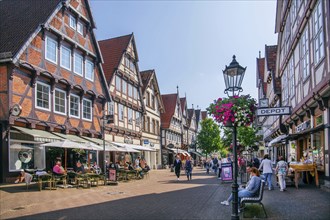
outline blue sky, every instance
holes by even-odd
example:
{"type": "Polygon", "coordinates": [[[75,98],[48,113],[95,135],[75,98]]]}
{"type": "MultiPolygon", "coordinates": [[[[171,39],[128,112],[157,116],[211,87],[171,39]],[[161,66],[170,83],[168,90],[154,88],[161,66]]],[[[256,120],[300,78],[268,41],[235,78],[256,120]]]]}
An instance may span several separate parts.
{"type": "Polygon", "coordinates": [[[222,71],[232,60],[234,53],[237,60],[243,67],[248,66],[242,86],[245,94],[250,94],[257,99],[256,76],[256,60],[260,51],[263,58],[265,45],[276,45],[278,35],[274,33],[275,25],[276,0],[244,1],[121,1],[91,0],[92,11],[97,28],[96,33],[97,40],[101,40],[134,33],[139,57],[139,70],[155,69],[160,89],[162,94],[175,93],[177,84],[179,88],[181,98],[186,95],[189,109],[193,105],[204,110],[217,98],[227,96],[223,93],[225,88],[222,71]]]}

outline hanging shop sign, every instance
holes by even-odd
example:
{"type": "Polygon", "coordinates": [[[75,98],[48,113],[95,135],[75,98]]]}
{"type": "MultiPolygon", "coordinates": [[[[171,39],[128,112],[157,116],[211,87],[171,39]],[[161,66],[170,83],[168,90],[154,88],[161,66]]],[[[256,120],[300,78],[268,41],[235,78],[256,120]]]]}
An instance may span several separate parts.
{"type": "Polygon", "coordinates": [[[268,108],[261,108],[257,109],[257,116],[259,117],[263,116],[280,115],[290,115],[291,113],[291,108],[290,106],[286,106],[284,107],[268,108]]]}
{"type": "Polygon", "coordinates": [[[298,133],[311,128],[311,124],[309,119],[308,121],[306,121],[298,125],[297,125],[296,129],[296,133],[298,133]]]}

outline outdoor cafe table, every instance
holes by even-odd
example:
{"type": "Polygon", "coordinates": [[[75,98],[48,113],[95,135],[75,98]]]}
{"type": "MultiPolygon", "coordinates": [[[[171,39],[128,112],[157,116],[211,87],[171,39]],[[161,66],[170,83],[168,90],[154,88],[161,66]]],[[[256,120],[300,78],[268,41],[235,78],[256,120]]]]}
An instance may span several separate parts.
{"type": "MultiPolygon", "coordinates": [[[[300,163],[296,164],[290,164],[290,169],[291,167],[294,171],[294,179],[296,188],[298,189],[299,173],[308,171],[313,172],[314,172],[315,178],[315,183],[317,187],[319,186],[319,182],[317,169],[315,164],[311,164],[300,163]]],[[[308,182],[308,177],[307,180],[308,182]]]]}

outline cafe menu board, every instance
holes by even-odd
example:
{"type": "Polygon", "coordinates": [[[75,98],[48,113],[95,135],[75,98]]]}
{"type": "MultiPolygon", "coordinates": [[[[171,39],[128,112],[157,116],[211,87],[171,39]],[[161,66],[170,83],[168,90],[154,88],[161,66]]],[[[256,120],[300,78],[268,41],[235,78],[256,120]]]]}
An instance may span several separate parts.
{"type": "Polygon", "coordinates": [[[116,170],[114,169],[110,169],[109,172],[109,180],[112,181],[116,181],[116,170]]]}
{"type": "Polygon", "coordinates": [[[232,163],[222,163],[221,166],[222,170],[221,168],[221,180],[224,181],[232,181],[233,179],[233,174],[232,163]]]}

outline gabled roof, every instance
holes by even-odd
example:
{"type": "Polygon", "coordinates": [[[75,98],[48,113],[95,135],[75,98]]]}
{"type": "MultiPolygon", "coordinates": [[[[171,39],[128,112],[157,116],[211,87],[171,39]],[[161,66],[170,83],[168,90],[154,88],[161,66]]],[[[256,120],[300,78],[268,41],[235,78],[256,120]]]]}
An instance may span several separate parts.
{"type": "Polygon", "coordinates": [[[187,109],[188,113],[187,124],[190,128],[191,125],[191,122],[194,115],[194,111],[195,113],[194,109],[187,109]]]}
{"type": "Polygon", "coordinates": [[[129,34],[129,35],[103,40],[102,40],[98,42],[101,50],[104,62],[102,66],[104,71],[107,82],[110,84],[113,75],[115,71],[119,67],[120,63],[121,60],[133,36],[133,34],[129,34]]]}
{"type": "Polygon", "coordinates": [[[182,98],[180,98],[181,110],[183,113],[186,105],[186,97],[182,98]]]}
{"type": "Polygon", "coordinates": [[[164,104],[165,112],[163,113],[161,113],[161,127],[164,128],[169,128],[171,120],[175,112],[175,109],[177,105],[178,98],[178,94],[176,93],[172,94],[166,94],[161,96],[164,104]]]}
{"type": "Polygon", "coordinates": [[[150,81],[154,72],[154,70],[145,70],[147,71],[142,71],[140,72],[142,83],[142,93],[144,94],[148,85],[150,84],[150,81]]]}
{"type": "MultiPolygon", "coordinates": [[[[257,75],[258,79],[260,79],[262,85],[263,93],[264,94],[268,93],[267,92],[267,82],[265,82],[265,58],[257,58],[257,75]]],[[[259,86],[258,84],[257,86],[259,86]]]]}
{"type": "Polygon", "coordinates": [[[202,119],[203,120],[207,118],[207,111],[201,111],[202,119]]]}
{"type": "Polygon", "coordinates": [[[274,92],[276,94],[280,94],[281,92],[281,82],[280,78],[276,77],[276,67],[277,49],[277,45],[269,46],[265,45],[265,58],[266,70],[269,71],[270,71],[273,84],[274,92]]]}
{"type": "Polygon", "coordinates": [[[45,23],[57,7],[60,4],[61,0],[35,0],[31,1],[23,0],[1,0],[0,4],[0,59],[13,58],[19,51],[37,29],[40,25],[45,23]]]}
{"type": "Polygon", "coordinates": [[[147,88],[149,84],[150,85],[153,82],[155,93],[156,97],[157,95],[159,109],[162,114],[165,111],[163,102],[162,98],[160,94],[160,91],[157,79],[155,70],[147,70],[140,72],[140,73],[142,84],[142,94],[144,97],[147,88]]]}
{"type": "Polygon", "coordinates": [[[199,109],[195,110],[196,120],[197,127],[201,119],[200,118],[201,111],[202,110],[199,109]]]}
{"type": "Polygon", "coordinates": [[[277,50],[277,45],[275,45],[269,46],[265,45],[265,61],[266,63],[267,71],[271,71],[276,72],[276,66],[277,50]]]}

